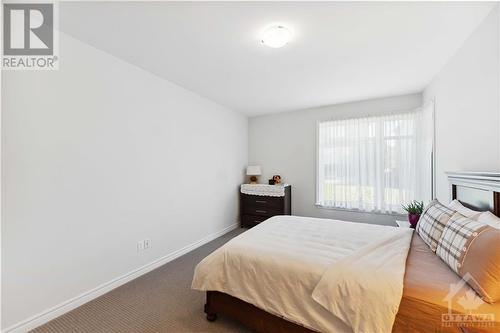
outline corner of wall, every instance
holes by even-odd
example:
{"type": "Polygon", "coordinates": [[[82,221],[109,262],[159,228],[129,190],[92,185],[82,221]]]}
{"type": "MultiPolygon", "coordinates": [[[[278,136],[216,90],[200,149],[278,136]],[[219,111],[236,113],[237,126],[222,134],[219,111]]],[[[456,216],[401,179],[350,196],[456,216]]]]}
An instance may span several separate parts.
{"type": "MultiPolygon", "coordinates": [[[[498,44],[498,76],[497,74],[498,80],[498,106],[499,122],[498,126],[499,126],[498,134],[499,146],[499,151],[498,170],[500,173],[500,41],[498,44]]],[[[497,40],[500,40],[500,3],[497,3],[496,7],[497,9],[497,19],[498,33],[497,40]]]]}

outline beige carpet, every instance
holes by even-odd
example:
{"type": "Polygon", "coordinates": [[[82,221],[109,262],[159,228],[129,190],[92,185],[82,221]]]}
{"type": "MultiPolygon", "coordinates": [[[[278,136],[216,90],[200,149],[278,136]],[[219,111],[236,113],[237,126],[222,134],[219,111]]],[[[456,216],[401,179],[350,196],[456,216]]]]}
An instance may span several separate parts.
{"type": "Polygon", "coordinates": [[[220,316],[215,323],[206,321],[203,311],[205,296],[203,292],[194,291],[190,289],[194,268],[204,257],[244,230],[239,228],[169,263],[100,297],[32,331],[39,333],[45,332],[72,333],[82,332],[89,333],[130,333],[183,332],[215,332],[219,333],[230,332],[251,332],[239,324],[220,316]]]}

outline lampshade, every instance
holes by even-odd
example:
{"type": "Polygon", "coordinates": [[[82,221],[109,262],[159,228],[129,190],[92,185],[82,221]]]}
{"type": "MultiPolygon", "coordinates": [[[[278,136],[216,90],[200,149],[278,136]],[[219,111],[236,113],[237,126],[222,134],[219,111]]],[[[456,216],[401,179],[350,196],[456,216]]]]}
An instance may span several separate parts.
{"type": "Polygon", "coordinates": [[[252,176],[256,176],[261,175],[261,167],[259,166],[248,166],[247,169],[247,175],[252,176]]]}

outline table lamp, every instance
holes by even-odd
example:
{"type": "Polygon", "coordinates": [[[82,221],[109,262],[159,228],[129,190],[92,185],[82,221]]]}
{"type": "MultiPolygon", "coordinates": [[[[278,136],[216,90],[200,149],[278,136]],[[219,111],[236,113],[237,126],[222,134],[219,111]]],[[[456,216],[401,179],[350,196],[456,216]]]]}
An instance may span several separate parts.
{"type": "Polygon", "coordinates": [[[261,171],[261,167],[259,166],[248,166],[247,169],[247,175],[250,176],[250,184],[257,184],[258,178],[257,176],[259,176],[262,174],[261,171]]]}

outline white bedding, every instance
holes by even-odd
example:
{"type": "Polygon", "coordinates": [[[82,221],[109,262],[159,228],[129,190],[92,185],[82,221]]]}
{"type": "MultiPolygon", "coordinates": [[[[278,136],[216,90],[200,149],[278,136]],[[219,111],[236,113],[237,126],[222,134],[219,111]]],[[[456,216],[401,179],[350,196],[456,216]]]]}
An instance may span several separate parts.
{"type": "Polygon", "coordinates": [[[276,216],[236,237],[208,256],[196,266],[192,289],[221,291],[243,300],[271,313],[319,332],[387,333],[379,329],[391,327],[401,298],[405,262],[412,234],[411,229],[291,216],[276,216]],[[363,287],[370,268],[377,271],[376,278],[380,281],[387,277],[388,282],[379,289],[372,284],[363,287]],[[349,295],[365,297],[363,302],[349,302],[349,295]],[[369,308],[378,305],[380,291],[387,298],[379,308],[369,308]],[[391,314],[378,318],[381,309],[390,309],[391,314]],[[366,265],[368,257],[374,265],[366,265]],[[376,291],[370,292],[370,285],[376,291]]]}

